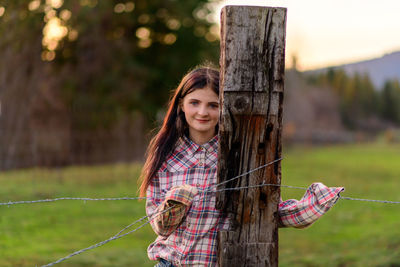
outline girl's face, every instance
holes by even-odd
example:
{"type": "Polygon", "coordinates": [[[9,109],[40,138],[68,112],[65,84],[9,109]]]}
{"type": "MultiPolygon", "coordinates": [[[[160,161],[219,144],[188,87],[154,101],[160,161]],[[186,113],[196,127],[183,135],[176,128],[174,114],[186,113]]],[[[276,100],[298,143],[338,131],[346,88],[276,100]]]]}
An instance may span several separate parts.
{"type": "Polygon", "coordinates": [[[198,144],[203,144],[210,140],[215,134],[215,128],[218,122],[219,118],[219,102],[218,95],[211,89],[207,87],[195,90],[184,97],[181,107],[183,112],[185,113],[185,117],[189,128],[189,134],[191,139],[198,144]]]}

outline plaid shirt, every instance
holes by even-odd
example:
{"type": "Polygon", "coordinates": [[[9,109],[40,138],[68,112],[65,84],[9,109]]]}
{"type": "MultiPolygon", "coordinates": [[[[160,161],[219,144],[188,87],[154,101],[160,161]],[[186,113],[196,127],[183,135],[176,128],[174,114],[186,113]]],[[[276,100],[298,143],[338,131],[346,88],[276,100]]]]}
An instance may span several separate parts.
{"type": "MultiPolygon", "coordinates": [[[[206,190],[217,183],[218,135],[208,142],[200,146],[186,137],[180,139],[175,150],[162,165],[148,188],[147,193],[146,211],[148,216],[155,215],[150,219],[153,230],[158,234],[157,238],[148,248],[148,255],[151,260],[165,259],[176,266],[217,266],[217,232],[221,230],[229,230],[229,224],[227,219],[222,219],[219,212],[215,207],[216,200],[215,193],[208,193],[204,195],[200,190],[206,190]]],[[[320,183],[314,183],[307,191],[303,198],[299,201],[291,199],[280,203],[278,212],[280,216],[279,227],[293,227],[302,228],[310,225],[326,212],[336,201],[343,188],[329,188],[320,183]]]]}

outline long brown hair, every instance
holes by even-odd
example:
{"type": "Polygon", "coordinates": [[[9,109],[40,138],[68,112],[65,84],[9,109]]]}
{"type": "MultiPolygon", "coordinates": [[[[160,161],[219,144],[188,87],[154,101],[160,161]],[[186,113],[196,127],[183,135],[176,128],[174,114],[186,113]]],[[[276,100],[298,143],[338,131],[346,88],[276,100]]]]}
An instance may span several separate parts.
{"type": "Polygon", "coordinates": [[[207,87],[213,90],[219,96],[219,71],[213,67],[208,66],[194,69],[184,76],[175,91],[173,97],[169,100],[168,109],[162,125],[159,131],[151,140],[147,150],[145,163],[141,173],[140,179],[141,183],[140,190],[140,196],[146,196],[146,191],[156,173],[166,159],[173,151],[179,138],[186,134],[188,126],[180,104],[184,97],[195,90],[207,87]]]}

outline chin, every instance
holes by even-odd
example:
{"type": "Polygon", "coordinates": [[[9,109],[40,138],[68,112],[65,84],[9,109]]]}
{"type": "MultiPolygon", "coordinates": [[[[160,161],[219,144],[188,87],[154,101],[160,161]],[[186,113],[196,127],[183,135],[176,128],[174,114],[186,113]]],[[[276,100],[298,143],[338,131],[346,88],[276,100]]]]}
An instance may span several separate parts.
{"type": "Polygon", "coordinates": [[[195,130],[201,133],[207,133],[213,129],[207,128],[199,128],[195,129],[195,130]]]}

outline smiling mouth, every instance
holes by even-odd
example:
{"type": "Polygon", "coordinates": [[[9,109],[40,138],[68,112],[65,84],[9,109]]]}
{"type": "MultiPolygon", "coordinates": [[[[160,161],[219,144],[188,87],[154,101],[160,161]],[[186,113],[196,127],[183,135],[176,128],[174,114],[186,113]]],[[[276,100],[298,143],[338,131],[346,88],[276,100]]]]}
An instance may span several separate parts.
{"type": "Polygon", "coordinates": [[[196,119],[198,121],[204,123],[209,121],[210,120],[206,120],[196,119]]]}

